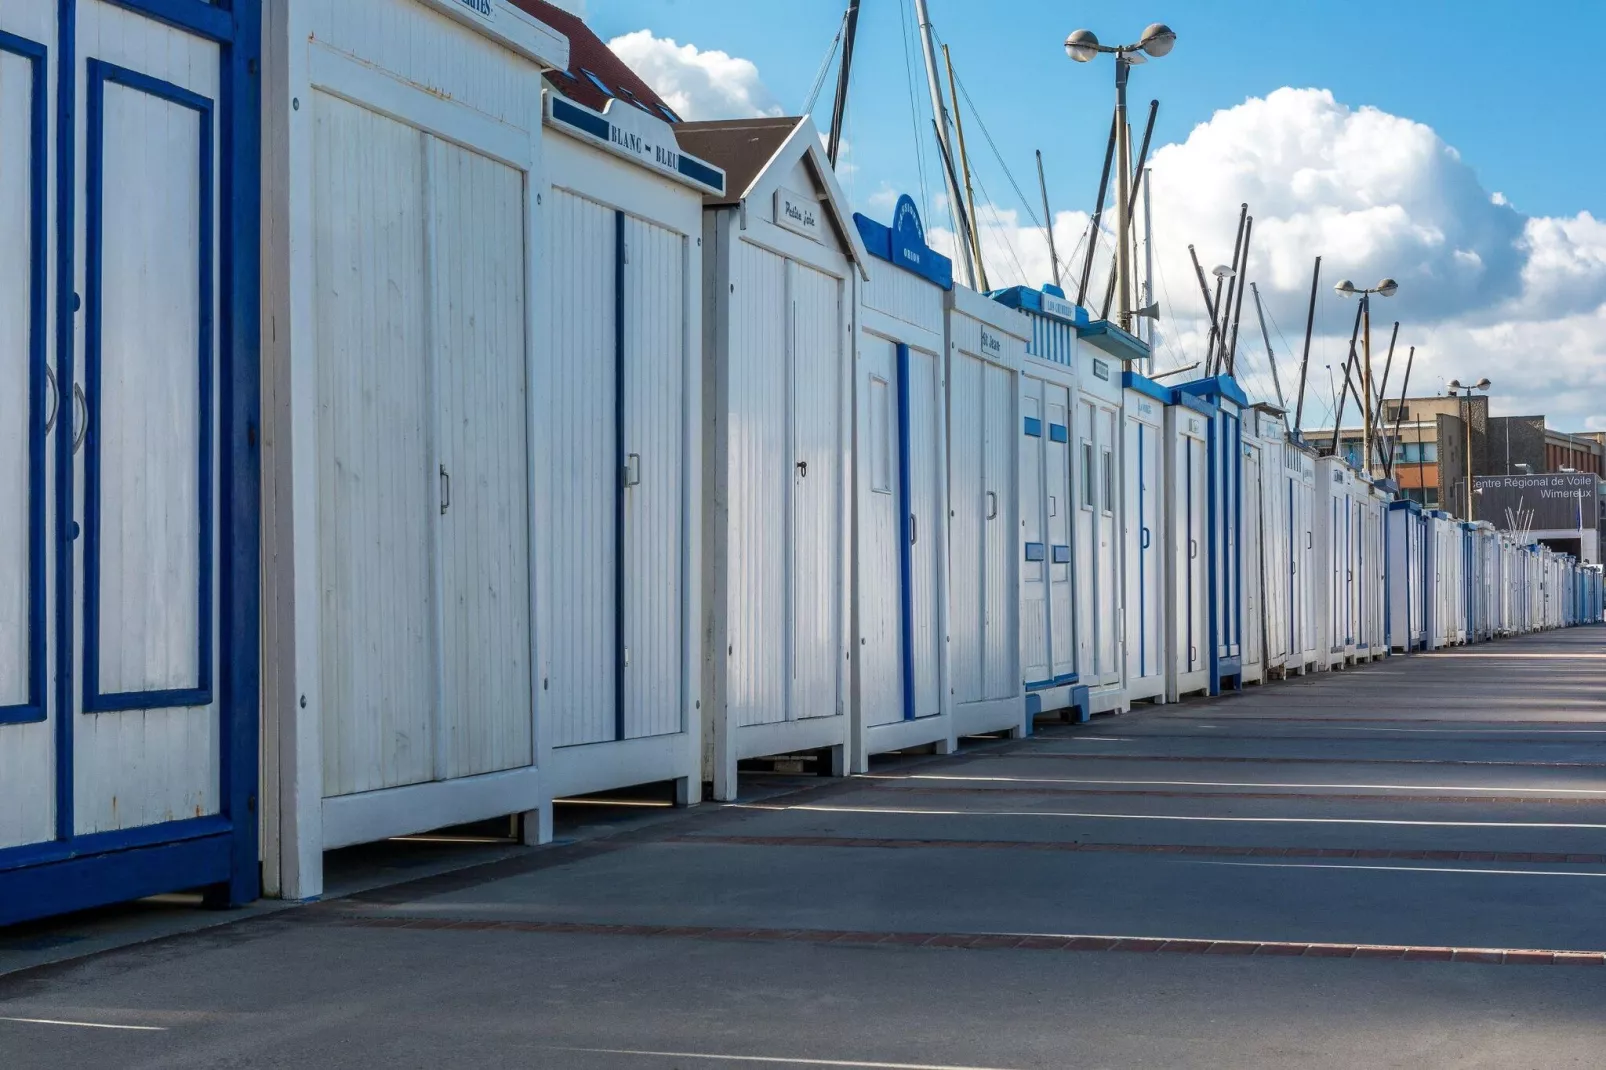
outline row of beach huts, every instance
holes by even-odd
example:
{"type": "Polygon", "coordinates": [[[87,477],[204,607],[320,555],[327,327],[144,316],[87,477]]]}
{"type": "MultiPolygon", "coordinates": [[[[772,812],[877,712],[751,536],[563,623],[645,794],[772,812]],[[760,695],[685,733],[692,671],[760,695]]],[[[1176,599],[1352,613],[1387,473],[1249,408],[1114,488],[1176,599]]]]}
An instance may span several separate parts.
{"type": "Polygon", "coordinates": [[[1319,456],[1227,375],[1167,386],[1144,376],[1148,346],[1045,286],[979,294],[956,284],[907,197],[885,222],[853,214],[807,118],[676,124],[626,100],[586,108],[542,80],[569,65],[566,39],[507,0],[65,0],[0,2],[0,924],[159,892],[202,887],[213,904],[321,894],[326,850],[511,814],[530,843],[550,839],[553,798],[670,781],[680,804],[736,798],[739,762],[813,755],[833,774],[864,770],[874,754],[926,747],[945,753],[967,734],[1029,732],[1039,714],[1082,718],[1405,653],[1602,620],[1601,571],[1408,501],[1334,457],[1319,456]]]}

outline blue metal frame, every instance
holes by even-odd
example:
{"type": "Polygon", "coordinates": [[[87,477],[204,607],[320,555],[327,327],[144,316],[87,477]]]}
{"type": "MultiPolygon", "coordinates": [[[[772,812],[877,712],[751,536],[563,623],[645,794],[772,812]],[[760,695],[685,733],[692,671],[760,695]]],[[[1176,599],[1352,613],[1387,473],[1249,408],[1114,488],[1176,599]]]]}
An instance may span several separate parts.
{"type": "Polygon", "coordinates": [[[899,342],[896,346],[899,497],[901,537],[899,551],[900,615],[902,698],[904,720],[915,720],[919,715],[915,707],[913,651],[913,572],[912,549],[915,536],[911,485],[909,369],[909,346],[899,342]]]}
{"type": "Polygon", "coordinates": [[[87,115],[85,234],[86,265],[85,389],[86,401],[83,579],[84,584],[82,713],[93,713],[210,705],[213,700],[213,437],[214,173],[214,102],[177,85],[92,58],[87,60],[87,115]],[[103,694],[99,687],[101,504],[102,486],[100,424],[102,361],[102,277],[105,93],[108,82],[196,111],[199,126],[198,285],[198,504],[197,677],[195,687],[103,694]]]}
{"type": "MultiPolygon", "coordinates": [[[[0,706],[0,725],[43,721],[47,715],[46,688],[46,657],[47,639],[46,588],[45,461],[48,444],[45,428],[46,344],[48,131],[47,47],[42,44],[0,31],[0,50],[26,59],[31,65],[29,204],[30,263],[27,284],[29,288],[28,357],[29,368],[27,566],[28,604],[27,698],[22,703],[0,706]]],[[[59,388],[56,398],[58,420],[61,400],[59,388]]]]}
{"type": "MultiPolygon", "coordinates": [[[[259,0],[112,0],[118,5],[219,43],[221,75],[220,174],[216,197],[220,217],[218,310],[220,487],[219,619],[222,635],[218,674],[220,811],[218,815],[75,837],[72,752],[75,717],[56,716],[56,837],[50,842],[0,849],[0,924],[185,888],[205,888],[208,905],[224,906],[247,902],[259,895],[257,830],[258,724],[260,660],[260,495],[259,418],[260,5],[259,0]]],[[[74,254],[76,166],[76,0],[58,0],[56,171],[57,183],[56,361],[59,383],[73,383],[74,254]]],[[[56,436],[56,701],[58,711],[72,709],[73,574],[70,550],[78,531],[72,519],[72,437],[67,408],[56,436]]]]}

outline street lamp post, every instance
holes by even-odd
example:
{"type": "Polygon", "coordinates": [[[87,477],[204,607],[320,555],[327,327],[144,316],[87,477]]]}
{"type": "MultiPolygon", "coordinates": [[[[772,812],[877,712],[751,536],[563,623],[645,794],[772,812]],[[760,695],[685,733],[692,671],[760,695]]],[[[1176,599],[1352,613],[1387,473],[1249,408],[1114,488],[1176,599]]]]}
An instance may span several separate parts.
{"type": "Polygon", "coordinates": [[[1349,279],[1341,280],[1335,287],[1335,291],[1346,296],[1360,295],[1363,326],[1362,393],[1363,422],[1362,465],[1364,473],[1370,478],[1372,471],[1373,410],[1374,398],[1372,387],[1370,339],[1369,299],[1374,293],[1389,298],[1397,292],[1398,284],[1391,278],[1385,278],[1372,288],[1356,288],[1349,279]]]}
{"type": "Polygon", "coordinates": [[[1147,27],[1138,43],[1120,46],[1103,46],[1091,31],[1079,28],[1066,38],[1064,45],[1067,55],[1076,62],[1089,62],[1101,52],[1115,55],[1117,169],[1116,260],[1117,322],[1123,330],[1132,331],[1132,313],[1129,296],[1131,271],[1129,183],[1131,179],[1126,113],[1126,89],[1130,66],[1147,61],[1148,57],[1161,58],[1172,50],[1176,34],[1165,24],[1155,23],[1147,27]]]}
{"type": "Polygon", "coordinates": [[[1464,448],[1465,462],[1465,495],[1466,521],[1474,521],[1473,506],[1473,481],[1471,447],[1471,411],[1470,400],[1475,390],[1488,391],[1492,382],[1485,377],[1476,383],[1463,386],[1458,379],[1449,381],[1448,387],[1457,397],[1466,400],[1465,412],[1463,419],[1465,431],[1465,444],[1464,448]]]}

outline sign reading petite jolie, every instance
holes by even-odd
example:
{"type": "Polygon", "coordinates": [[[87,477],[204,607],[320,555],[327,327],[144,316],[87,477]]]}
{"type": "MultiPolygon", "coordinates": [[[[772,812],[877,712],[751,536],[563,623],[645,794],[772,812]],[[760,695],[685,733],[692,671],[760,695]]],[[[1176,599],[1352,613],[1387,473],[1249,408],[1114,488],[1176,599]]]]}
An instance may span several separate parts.
{"type": "Polygon", "coordinates": [[[782,187],[774,192],[774,223],[815,241],[820,241],[821,217],[820,203],[815,197],[782,187]]]}

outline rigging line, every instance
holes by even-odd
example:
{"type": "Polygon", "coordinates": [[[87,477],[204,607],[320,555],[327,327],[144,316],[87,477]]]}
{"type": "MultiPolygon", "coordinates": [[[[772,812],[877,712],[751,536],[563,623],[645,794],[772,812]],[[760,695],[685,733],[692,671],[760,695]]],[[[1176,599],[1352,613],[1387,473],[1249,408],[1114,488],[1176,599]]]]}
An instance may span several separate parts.
{"type": "Polygon", "coordinates": [[[844,11],[843,19],[820,64],[806,102],[798,114],[811,115],[816,105],[831,63],[838,49],[846,27],[847,16],[844,11]]]}
{"type": "MultiPolygon", "coordinates": [[[[1013,241],[998,223],[997,209],[979,174],[974,174],[974,178],[977,186],[982,192],[987,209],[992,214],[993,224],[988,229],[994,232],[995,243],[1002,245],[1016,269],[1017,276],[1023,284],[1030,285],[1023,266],[1016,252],[1013,241]]],[[[980,218],[971,220],[972,226],[979,236],[982,232],[980,218]]]]}

